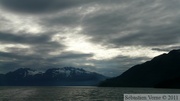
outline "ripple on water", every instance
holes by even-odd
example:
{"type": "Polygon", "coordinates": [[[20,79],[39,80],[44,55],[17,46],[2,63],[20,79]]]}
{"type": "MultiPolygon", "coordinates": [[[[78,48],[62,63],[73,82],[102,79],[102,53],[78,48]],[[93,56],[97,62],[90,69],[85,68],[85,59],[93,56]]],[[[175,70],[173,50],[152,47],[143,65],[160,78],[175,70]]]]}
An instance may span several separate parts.
{"type": "Polygon", "coordinates": [[[180,90],[178,89],[161,89],[143,88],[108,88],[88,87],[4,87],[0,87],[0,101],[123,101],[123,94],[127,94],[129,93],[133,94],[140,93],[146,93],[144,94],[151,93],[161,93],[159,94],[166,93],[180,93],[180,90]]]}

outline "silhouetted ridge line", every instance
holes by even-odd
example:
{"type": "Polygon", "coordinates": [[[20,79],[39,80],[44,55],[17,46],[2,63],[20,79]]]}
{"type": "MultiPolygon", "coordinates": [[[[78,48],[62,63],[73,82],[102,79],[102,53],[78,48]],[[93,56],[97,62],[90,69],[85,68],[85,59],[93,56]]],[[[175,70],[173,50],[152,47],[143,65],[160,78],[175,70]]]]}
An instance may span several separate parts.
{"type": "Polygon", "coordinates": [[[171,51],[167,54],[163,54],[153,58],[152,60],[138,65],[136,65],[129,69],[119,76],[114,78],[108,79],[102,82],[101,82],[99,86],[106,87],[153,87],[164,88],[162,87],[171,88],[180,88],[180,51],[179,49],[177,50],[173,50],[171,51]]]}
{"type": "Polygon", "coordinates": [[[96,85],[101,81],[105,80],[107,77],[100,74],[94,72],[90,72],[83,69],[71,67],[65,67],[61,68],[51,68],[47,70],[43,73],[29,68],[20,68],[14,71],[6,73],[7,74],[0,74],[0,85],[3,86],[91,86],[96,85]]]}

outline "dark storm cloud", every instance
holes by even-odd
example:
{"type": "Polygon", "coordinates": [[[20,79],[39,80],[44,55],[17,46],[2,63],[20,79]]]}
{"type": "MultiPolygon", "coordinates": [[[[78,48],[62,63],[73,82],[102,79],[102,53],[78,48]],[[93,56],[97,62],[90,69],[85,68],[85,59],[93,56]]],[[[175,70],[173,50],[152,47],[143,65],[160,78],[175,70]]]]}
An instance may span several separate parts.
{"type": "Polygon", "coordinates": [[[93,54],[88,54],[76,52],[62,52],[64,53],[60,53],[63,55],[59,55],[49,59],[48,61],[56,61],[63,60],[67,60],[70,59],[68,60],[72,59],[76,59],[80,58],[81,59],[85,59],[93,56],[93,54]]]}
{"type": "Polygon", "coordinates": [[[83,22],[87,32],[90,32],[87,34],[95,35],[99,34],[100,35],[105,35],[116,34],[126,25],[128,21],[127,16],[129,16],[125,13],[122,14],[117,12],[119,12],[119,10],[114,10],[116,11],[112,10],[113,11],[103,10],[105,11],[98,12],[93,15],[87,16],[88,17],[84,18],[84,21],[83,22]]]}
{"type": "MultiPolygon", "coordinates": [[[[108,40],[109,43],[113,43],[117,45],[117,46],[124,45],[124,46],[129,45],[135,45],[150,46],[167,45],[176,44],[179,40],[180,37],[179,36],[180,29],[175,26],[174,27],[174,28],[169,29],[163,28],[162,29],[160,25],[158,28],[159,29],[155,28],[146,29],[140,30],[143,32],[139,32],[124,36],[124,37],[115,38],[112,40],[108,40]],[[157,30],[153,30],[156,29],[157,29],[157,30]]],[[[170,25],[169,27],[171,27],[170,25]]]]}
{"type": "Polygon", "coordinates": [[[52,42],[51,39],[51,34],[44,33],[43,35],[42,33],[39,35],[33,35],[29,33],[17,35],[18,34],[7,33],[1,32],[0,35],[0,41],[2,44],[4,43],[8,45],[9,44],[15,44],[27,45],[31,47],[24,48],[18,47],[20,46],[8,47],[4,49],[8,52],[1,52],[0,54],[1,58],[0,59],[3,61],[7,61],[5,65],[1,64],[1,67],[6,68],[6,66],[8,63],[11,64],[17,64],[13,67],[15,68],[18,68],[23,66],[26,67],[27,67],[34,64],[38,65],[45,66],[44,63],[51,65],[46,59],[52,57],[48,55],[51,52],[58,50],[60,51],[64,49],[65,47],[65,46],[61,44],[56,42],[52,42]],[[11,60],[13,61],[8,61],[11,60]]]}
{"type": "Polygon", "coordinates": [[[47,52],[51,50],[55,50],[56,48],[61,49],[65,48],[65,46],[61,44],[56,42],[52,42],[51,39],[51,35],[50,33],[46,33],[38,35],[31,35],[30,33],[26,34],[20,35],[9,33],[0,32],[0,42],[7,43],[15,44],[13,43],[21,44],[25,44],[29,45],[33,48],[35,49],[33,50],[39,50],[37,51],[43,53],[44,50],[44,52],[48,51],[47,52]]]}
{"type": "Polygon", "coordinates": [[[81,0],[75,0],[77,1],[71,0],[0,0],[1,3],[4,7],[13,11],[21,12],[26,13],[37,13],[52,12],[71,8],[77,6],[84,4],[88,2],[89,2],[91,1],[81,0]]]}
{"type": "Polygon", "coordinates": [[[36,60],[36,61],[43,60],[47,62],[48,61],[52,62],[55,61],[64,60],[73,59],[77,59],[81,58],[79,59],[84,59],[88,57],[92,57],[94,55],[92,54],[85,54],[81,53],[69,52],[63,53],[57,56],[53,56],[53,57],[51,56],[46,59],[42,57],[44,56],[42,56],[40,57],[34,54],[35,55],[29,55],[19,54],[11,52],[0,52],[1,59],[5,58],[3,59],[7,60],[6,59],[9,61],[10,60],[14,61],[12,60],[17,61],[25,61],[23,62],[27,61],[36,60]]]}
{"type": "MultiPolygon", "coordinates": [[[[43,58],[44,57],[39,57],[35,55],[24,55],[15,53],[11,52],[13,53],[9,52],[0,52],[1,59],[3,60],[4,58],[4,61],[16,62],[14,61],[19,62],[17,61],[22,62],[23,60],[23,62],[35,60],[42,60],[43,58]]],[[[21,64],[20,62],[19,64],[21,64]]]]}
{"type": "Polygon", "coordinates": [[[0,41],[4,42],[17,43],[31,44],[40,43],[44,43],[50,41],[51,37],[51,35],[46,35],[48,34],[42,35],[38,35],[40,36],[36,35],[38,36],[34,35],[30,34],[32,33],[24,34],[23,35],[21,34],[17,35],[17,34],[2,32],[0,32],[0,41]]]}
{"type": "MultiPolygon", "coordinates": [[[[125,7],[119,8],[118,10],[118,4],[111,7],[107,10],[105,9],[100,10],[100,11],[88,16],[84,19],[83,25],[85,29],[85,33],[90,36],[95,37],[90,40],[97,43],[108,44],[113,44],[118,47],[120,46],[133,45],[151,46],[162,45],[168,45],[177,43],[180,37],[179,34],[180,31],[179,26],[179,10],[178,10],[180,2],[176,1],[170,2],[166,0],[160,1],[148,1],[148,4],[146,1],[140,0],[135,0],[137,1],[129,2],[124,4],[125,7]],[[128,33],[127,31],[132,31],[128,33]],[[175,4],[174,6],[172,5],[175,4]]],[[[123,6],[124,5],[119,5],[119,7],[123,6]]]]}
{"type": "MultiPolygon", "coordinates": [[[[40,63],[43,59],[43,57],[39,57],[35,55],[25,55],[20,53],[22,52],[17,51],[19,52],[15,52],[13,51],[11,52],[0,52],[1,59],[0,64],[0,68],[1,66],[0,70],[4,72],[9,72],[10,70],[14,70],[18,68],[27,67],[28,67],[34,64],[34,65],[38,65],[38,63],[40,63]]],[[[43,65],[42,63],[41,65],[43,65]]]]}
{"type": "Polygon", "coordinates": [[[165,47],[157,48],[159,47],[155,48],[152,48],[152,50],[160,51],[164,51],[168,52],[174,49],[174,50],[179,49],[180,49],[180,45],[178,46],[173,46],[165,47]]]}
{"type": "Polygon", "coordinates": [[[68,14],[56,17],[48,18],[41,19],[44,20],[40,23],[45,24],[47,25],[45,26],[70,26],[68,27],[73,26],[74,26],[80,23],[80,18],[79,20],[80,16],[74,13],[69,13],[71,14],[68,14]]]}

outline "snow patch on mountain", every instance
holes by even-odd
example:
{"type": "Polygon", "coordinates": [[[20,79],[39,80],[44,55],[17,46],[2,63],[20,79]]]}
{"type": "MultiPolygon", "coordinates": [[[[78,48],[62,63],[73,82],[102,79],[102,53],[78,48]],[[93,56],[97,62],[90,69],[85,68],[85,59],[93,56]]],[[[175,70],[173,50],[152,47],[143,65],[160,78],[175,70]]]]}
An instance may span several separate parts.
{"type": "Polygon", "coordinates": [[[38,74],[39,74],[39,72],[34,70],[28,70],[27,73],[28,71],[27,75],[33,75],[31,76],[38,74]]]}
{"type": "Polygon", "coordinates": [[[55,70],[53,72],[54,75],[63,74],[67,76],[65,77],[70,77],[74,74],[72,73],[79,74],[84,74],[85,73],[89,74],[92,72],[88,72],[82,69],[70,67],[64,67],[62,68],[58,68],[55,70]]]}

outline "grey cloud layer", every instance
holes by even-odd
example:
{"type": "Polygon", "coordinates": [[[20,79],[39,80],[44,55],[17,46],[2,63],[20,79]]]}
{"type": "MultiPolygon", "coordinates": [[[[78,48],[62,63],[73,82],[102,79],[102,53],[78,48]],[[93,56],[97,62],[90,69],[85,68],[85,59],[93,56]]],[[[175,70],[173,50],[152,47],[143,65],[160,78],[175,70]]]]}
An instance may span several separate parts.
{"type": "Polygon", "coordinates": [[[41,24],[48,26],[70,26],[68,27],[82,26],[83,30],[82,34],[85,34],[92,37],[91,41],[96,43],[108,45],[109,44],[117,47],[129,45],[155,46],[158,45],[169,45],[177,43],[179,39],[179,24],[180,18],[179,20],[180,13],[179,9],[180,2],[175,0],[176,1],[160,0],[149,1],[139,0],[133,1],[129,0],[125,1],[125,0],[118,1],[114,0],[115,1],[104,0],[106,1],[93,3],[87,7],[85,4],[80,6],[85,10],[90,6],[95,7],[95,11],[97,8],[97,11],[91,13],[84,16],[81,14],[84,10],[75,10],[78,8],[72,9],[66,13],[63,13],[58,16],[57,15],[53,17],[49,18],[43,18],[41,24]]]}
{"type": "Polygon", "coordinates": [[[117,9],[114,8],[118,7],[118,3],[113,9],[113,7],[107,10],[104,10],[97,12],[93,15],[89,16],[85,19],[84,23],[86,34],[90,35],[91,36],[95,36],[95,38],[91,41],[100,42],[106,42],[106,44],[110,44],[109,43],[113,44],[118,47],[120,46],[129,45],[141,45],[145,46],[168,45],[176,43],[179,41],[180,36],[178,35],[180,31],[179,28],[179,17],[178,17],[180,13],[178,9],[177,10],[178,6],[173,6],[173,4],[178,5],[179,1],[174,2],[174,1],[171,2],[166,0],[157,2],[142,2],[142,0],[137,0],[132,3],[125,4],[126,7],[117,9]]]}
{"type": "Polygon", "coordinates": [[[3,6],[11,10],[19,12],[28,13],[36,13],[51,12],[61,10],[72,8],[72,7],[80,5],[85,3],[89,1],[81,0],[75,0],[77,1],[71,0],[0,0],[3,6]]]}
{"type": "MultiPolygon", "coordinates": [[[[26,35],[22,35],[22,34],[20,35],[9,33],[0,32],[0,42],[4,43],[13,44],[17,44],[28,45],[32,48],[29,50],[35,51],[38,55],[39,53],[43,54],[41,53],[47,54],[47,53],[57,49],[64,49],[65,47],[65,46],[61,44],[56,42],[52,42],[51,39],[51,35],[49,35],[46,33],[39,36],[31,35],[32,34],[26,35]]],[[[8,50],[12,50],[13,53],[14,49],[15,48],[12,48],[8,50]]]]}

